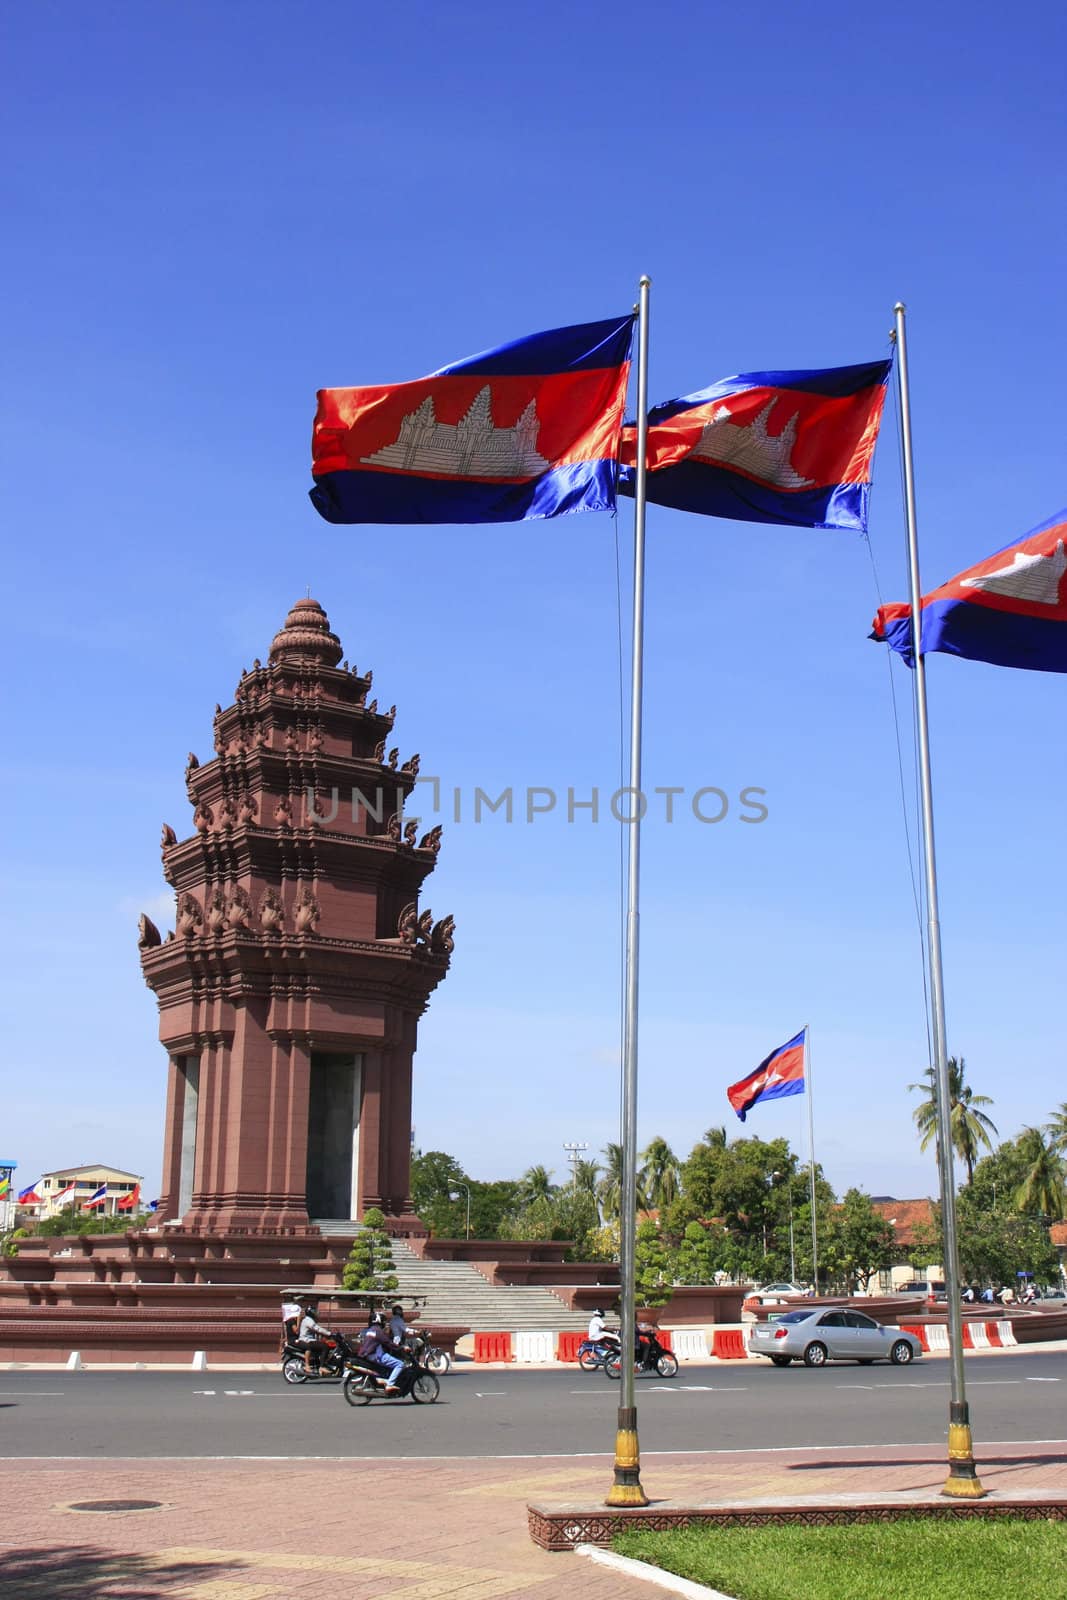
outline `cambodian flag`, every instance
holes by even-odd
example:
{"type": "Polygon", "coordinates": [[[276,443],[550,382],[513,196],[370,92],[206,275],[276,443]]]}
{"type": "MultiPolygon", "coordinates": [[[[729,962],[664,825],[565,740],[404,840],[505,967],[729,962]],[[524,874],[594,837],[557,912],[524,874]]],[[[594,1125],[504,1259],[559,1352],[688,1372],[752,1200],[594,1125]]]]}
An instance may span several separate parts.
{"type": "Polygon", "coordinates": [[[765,1059],[755,1071],[727,1089],[727,1097],[743,1123],[748,1113],[758,1102],[805,1093],[805,1051],[806,1029],[802,1029],[800,1033],[765,1059]]]}
{"type": "MultiPolygon", "coordinates": [[[[1067,508],[1019,540],[973,566],[921,599],[922,653],[943,652],[996,665],[1052,672],[1067,672],[1067,508]]],[[[900,603],[881,607],[875,617],[871,637],[887,643],[912,666],[914,662],[910,605],[900,603]]]]}
{"type": "Polygon", "coordinates": [[[98,1187],[96,1191],[83,1203],[83,1209],[91,1209],[104,1206],[107,1198],[107,1184],[105,1183],[98,1187]]]}
{"type": "MultiPolygon", "coordinates": [[[[866,532],[873,454],[879,431],[891,363],[887,360],[862,365],[807,371],[752,372],[727,378],[700,392],[662,404],[649,412],[647,494],[651,502],[714,517],[866,532]]],[[[620,491],[633,494],[636,428],[627,423],[622,435],[620,491]]]]}
{"type": "Polygon", "coordinates": [[[38,1204],[42,1203],[41,1196],[36,1193],[35,1186],[32,1184],[25,1189],[18,1191],[17,1202],[20,1205],[25,1205],[38,1204]]]}
{"type": "Polygon", "coordinates": [[[630,316],[547,331],[470,358],[422,379],[397,385],[319,390],[312,446],[315,485],[309,496],[323,518],[334,523],[474,523],[546,518],[572,512],[615,509],[618,454],[634,321],[630,316]]]}

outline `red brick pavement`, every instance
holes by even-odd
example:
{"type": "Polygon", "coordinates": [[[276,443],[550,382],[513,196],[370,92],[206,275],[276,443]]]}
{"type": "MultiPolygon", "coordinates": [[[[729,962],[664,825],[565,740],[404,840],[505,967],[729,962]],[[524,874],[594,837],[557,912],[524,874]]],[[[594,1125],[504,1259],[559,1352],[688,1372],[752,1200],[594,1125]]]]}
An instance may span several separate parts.
{"type": "MultiPolygon", "coordinates": [[[[528,1502],[599,1505],[612,1477],[607,1457],[401,1462],[130,1460],[91,1463],[8,1461],[4,1477],[0,1563],[6,1600],[316,1600],[376,1600],[386,1586],[391,1600],[570,1599],[577,1579],[585,1600],[649,1600],[648,1585],[577,1560],[539,1550],[528,1539],[526,1509],[528,1502]],[[66,1509],[72,1501],[100,1498],[158,1498],[163,1510],[112,1515],[79,1514],[66,1509]]],[[[837,1496],[876,1499],[887,1492],[934,1498],[945,1478],[945,1458],[939,1451],[866,1448],[645,1457],[642,1476],[649,1496],[688,1504],[837,1496]]],[[[1067,1449],[1064,1445],[992,1446],[980,1458],[984,1484],[1003,1500],[1015,1492],[1063,1491],[1067,1482],[1067,1449]]]]}

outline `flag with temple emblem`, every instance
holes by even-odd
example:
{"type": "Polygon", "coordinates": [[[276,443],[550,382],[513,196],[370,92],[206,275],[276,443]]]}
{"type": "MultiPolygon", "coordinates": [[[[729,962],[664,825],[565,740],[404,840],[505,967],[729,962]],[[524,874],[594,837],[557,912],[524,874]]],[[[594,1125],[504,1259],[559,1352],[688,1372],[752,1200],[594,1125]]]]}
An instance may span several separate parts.
{"type": "Polygon", "coordinates": [[[320,389],[312,439],[313,503],[326,520],[336,523],[478,523],[554,517],[565,513],[615,509],[618,454],[634,322],[633,315],[542,332],[456,363],[422,379],[393,386],[320,389]]]}
{"type": "MultiPolygon", "coordinates": [[[[722,518],[866,532],[874,450],[883,412],[890,362],[886,361],[822,370],[753,372],[727,378],[702,391],[657,406],[649,412],[647,496],[653,503],[722,518]]],[[[620,491],[632,494],[635,477],[636,428],[629,423],[622,429],[620,491]]]]}
{"type": "Polygon", "coordinates": [[[805,1092],[805,1057],[806,1029],[802,1029],[799,1034],[769,1055],[755,1071],[727,1089],[728,1100],[742,1122],[746,1120],[747,1114],[758,1102],[801,1094],[805,1092]]]}
{"type": "MultiPolygon", "coordinates": [[[[1067,508],[1020,539],[954,577],[921,599],[921,653],[943,652],[996,665],[1052,672],[1067,672],[1067,508]]],[[[910,665],[914,662],[911,609],[905,602],[882,606],[875,616],[871,638],[889,643],[910,665]]]]}

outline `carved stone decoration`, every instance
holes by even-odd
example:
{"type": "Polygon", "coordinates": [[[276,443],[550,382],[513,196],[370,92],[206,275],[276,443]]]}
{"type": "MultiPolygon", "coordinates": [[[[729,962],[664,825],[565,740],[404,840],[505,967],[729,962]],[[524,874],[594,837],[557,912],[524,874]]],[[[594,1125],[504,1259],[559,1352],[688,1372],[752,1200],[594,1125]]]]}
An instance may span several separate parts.
{"type": "Polygon", "coordinates": [[[403,841],[406,846],[410,847],[414,847],[418,824],[415,820],[411,820],[405,825],[403,833],[403,841]]]}
{"type": "Polygon", "coordinates": [[[253,671],[258,672],[261,670],[261,662],[259,658],[254,658],[253,665],[253,671]]]}
{"type": "Polygon", "coordinates": [[[433,953],[441,955],[450,955],[454,947],[454,941],[453,937],[455,922],[452,916],[448,915],[433,926],[430,937],[430,948],[433,953]]]}
{"type": "Polygon", "coordinates": [[[375,747],[373,753],[373,757],[374,761],[380,764],[384,764],[385,756],[386,741],[383,737],[375,747]]]}
{"type": "Polygon", "coordinates": [[[170,848],[177,844],[177,836],[174,829],[168,823],[162,824],[161,849],[164,853],[170,848]]]}
{"type": "Polygon", "coordinates": [[[367,713],[372,716],[377,714],[378,706],[377,699],[375,699],[366,706],[367,713]]]}
{"type": "Polygon", "coordinates": [[[197,808],[193,818],[194,826],[199,833],[206,834],[214,823],[214,814],[211,807],[205,803],[201,803],[197,808]]]}
{"type": "Polygon", "coordinates": [[[424,944],[429,942],[433,925],[433,912],[428,909],[418,917],[416,928],[417,939],[424,944]]]}
{"type": "Polygon", "coordinates": [[[225,913],[227,925],[232,928],[248,928],[252,915],[252,907],[250,898],[246,890],[238,884],[233,890],[226,904],[225,913]]]}
{"type": "Polygon", "coordinates": [[[279,801],[274,810],[274,820],[280,826],[286,828],[292,828],[293,811],[291,799],[287,796],[283,796],[279,801]]]}
{"type": "Polygon", "coordinates": [[[420,756],[417,752],[399,769],[402,773],[413,777],[418,775],[421,760],[420,756]]]}
{"type": "Polygon", "coordinates": [[[356,698],[355,705],[361,709],[365,710],[368,690],[364,686],[359,692],[356,698]]]}
{"type": "Polygon", "coordinates": [[[398,918],[397,931],[402,943],[409,945],[415,945],[417,937],[417,905],[412,901],[403,908],[398,918]]]}
{"type": "Polygon", "coordinates": [[[284,748],[288,751],[296,751],[298,748],[298,742],[295,728],[291,726],[286,729],[284,737],[284,748]]]}
{"type": "Polygon", "coordinates": [[[249,793],[245,792],[238,805],[237,818],[238,823],[242,825],[248,825],[256,821],[256,811],[254,801],[249,793]]]}
{"type": "Polygon", "coordinates": [[[443,829],[441,825],[437,825],[419,840],[419,849],[428,848],[436,854],[440,851],[443,829]]]}
{"type": "Polygon", "coordinates": [[[176,933],[184,937],[190,937],[202,930],[203,922],[203,913],[199,902],[191,893],[185,892],[179,898],[177,908],[176,933]]]}
{"type": "Polygon", "coordinates": [[[391,770],[396,770],[399,756],[399,751],[396,746],[389,752],[388,759],[388,765],[391,770]]]}
{"type": "Polygon", "coordinates": [[[320,751],[323,747],[324,740],[321,728],[316,726],[311,729],[308,735],[308,739],[307,744],[309,751],[316,752],[320,751]]]}
{"type": "Polygon", "coordinates": [[[396,704],[393,704],[385,715],[391,728],[395,722],[397,710],[396,704]]]}
{"type": "Polygon", "coordinates": [[[213,742],[214,748],[218,756],[224,756],[227,747],[226,742],[221,730],[216,729],[213,742]]]}
{"type": "Polygon", "coordinates": [[[206,918],[207,930],[211,933],[221,933],[226,921],[226,905],[221,889],[217,888],[212,893],[206,911],[206,918]]]}
{"type": "Polygon", "coordinates": [[[369,689],[373,683],[374,675],[373,670],[369,669],[365,675],[366,684],[369,689]]]}
{"type": "Polygon", "coordinates": [[[259,920],[262,928],[269,933],[280,933],[284,924],[284,909],[280,900],[272,888],[268,888],[262,896],[259,906],[259,920]]]}
{"type": "Polygon", "coordinates": [[[186,767],[186,774],[198,768],[200,764],[198,758],[194,752],[190,751],[188,755],[186,767]]]}
{"type": "Polygon", "coordinates": [[[220,828],[231,830],[236,820],[236,814],[232,803],[229,797],[224,797],[218,813],[218,820],[220,828]]]}
{"type": "Polygon", "coordinates": [[[254,749],[261,749],[265,747],[269,747],[270,741],[269,733],[263,728],[261,724],[257,724],[253,730],[252,737],[252,744],[254,749]]]}
{"type": "Polygon", "coordinates": [[[390,816],[387,823],[386,832],[387,837],[395,842],[399,842],[401,837],[401,827],[399,815],[395,813],[390,816]]]}
{"type": "Polygon", "coordinates": [[[138,944],[141,950],[158,946],[162,943],[160,932],[154,923],[147,915],[142,913],[139,917],[138,924],[138,944]]]}
{"type": "Polygon", "coordinates": [[[321,915],[321,911],[317,901],[311,889],[305,885],[298,894],[295,906],[295,924],[297,932],[304,933],[313,933],[321,915]]]}

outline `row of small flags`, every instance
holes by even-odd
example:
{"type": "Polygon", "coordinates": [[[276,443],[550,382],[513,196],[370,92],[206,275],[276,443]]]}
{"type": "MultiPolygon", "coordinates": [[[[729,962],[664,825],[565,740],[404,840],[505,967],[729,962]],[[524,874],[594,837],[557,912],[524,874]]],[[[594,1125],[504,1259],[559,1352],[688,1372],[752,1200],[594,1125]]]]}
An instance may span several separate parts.
{"type": "MultiPolygon", "coordinates": [[[[410,383],[319,390],[312,445],[313,505],[330,523],[471,523],[517,521],[616,508],[618,494],[634,494],[637,428],[623,419],[635,317],[629,316],[542,332],[466,359],[410,383]]],[[[861,532],[867,529],[872,465],[892,362],[885,360],[860,365],[804,371],[742,373],[655,407],[648,413],[647,497],[653,503],[717,518],[861,532]]],[[[922,598],[922,648],[1013,667],[1067,672],[1067,514],[1066,510],[922,598]]],[[[912,662],[911,608],[900,604],[880,607],[870,634],[912,662]]]]}
{"type": "MultiPolygon", "coordinates": [[[[55,1206],[68,1199],[72,1204],[76,1198],[77,1184],[73,1181],[50,1197],[42,1197],[33,1184],[17,1192],[17,1204],[24,1206],[45,1203],[49,1198],[55,1206]]],[[[116,1201],[116,1211],[133,1212],[141,1208],[141,1187],[138,1182],[133,1189],[116,1201]]],[[[83,1210],[103,1209],[108,1195],[108,1186],[105,1182],[99,1186],[89,1198],[80,1203],[83,1210]]],[[[0,1179],[0,1201],[8,1198],[10,1190],[10,1179],[0,1179]]],[[[158,1199],[149,1203],[146,1209],[154,1213],[160,1204],[158,1199]]]]}

